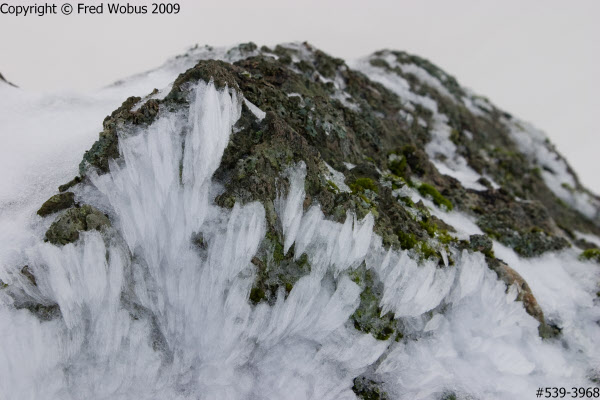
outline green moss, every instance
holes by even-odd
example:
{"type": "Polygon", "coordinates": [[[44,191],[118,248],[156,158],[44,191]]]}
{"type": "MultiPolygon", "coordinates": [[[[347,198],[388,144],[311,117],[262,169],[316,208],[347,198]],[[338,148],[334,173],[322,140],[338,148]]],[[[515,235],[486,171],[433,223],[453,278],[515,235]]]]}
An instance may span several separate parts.
{"type": "Polygon", "coordinates": [[[435,237],[437,232],[438,232],[438,228],[436,224],[431,222],[429,218],[425,217],[419,221],[420,226],[427,232],[429,236],[433,238],[435,237]]]}
{"type": "Polygon", "coordinates": [[[276,234],[269,232],[266,234],[266,238],[270,240],[273,244],[273,254],[272,252],[273,260],[277,263],[279,263],[285,259],[284,249],[283,245],[279,239],[276,234]]]}
{"type": "Polygon", "coordinates": [[[458,145],[460,142],[460,134],[458,130],[454,129],[451,132],[450,136],[450,140],[455,144],[458,145]]]}
{"type": "Polygon", "coordinates": [[[397,234],[400,245],[402,249],[406,250],[413,249],[416,245],[418,242],[414,234],[401,231],[398,231],[397,234]]]}
{"type": "Polygon", "coordinates": [[[363,284],[363,281],[364,271],[363,271],[359,268],[360,269],[356,269],[349,272],[349,278],[355,283],[360,286],[364,285],[363,284]]]}
{"type": "Polygon", "coordinates": [[[389,168],[391,172],[395,175],[400,177],[404,177],[406,173],[407,165],[407,161],[406,157],[402,156],[398,159],[393,160],[389,164],[389,168]]]}
{"type": "Polygon", "coordinates": [[[423,259],[427,259],[435,257],[437,257],[437,251],[430,246],[430,245],[425,242],[421,242],[420,247],[420,254],[422,258],[423,259]]]}
{"type": "Polygon", "coordinates": [[[541,168],[537,167],[535,167],[531,169],[531,174],[538,178],[542,179],[542,172],[541,168]]]}
{"type": "Polygon", "coordinates": [[[590,248],[592,249],[587,249],[583,251],[579,257],[580,260],[585,260],[594,261],[598,263],[600,263],[600,249],[596,248],[590,248]]]}
{"type": "Polygon", "coordinates": [[[363,178],[358,178],[350,185],[350,189],[355,193],[363,192],[366,190],[370,190],[378,194],[378,188],[377,184],[373,179],[369,178],[361,177],[363,178]]]}
{"type": "Polygon", "coordinates": [[[363,158],[365,158],[363,159],[372,163],[376,163],[374,159],[372,157],[368,156],[364,156],[363,158]]]}
{"type": "Polygon", "coordinates": [[[419,186],[418,190],[421,195],[425,197],[430,196],[432,199],[435,205],[440,206],[444,206],[448,210],[453,210],[453,204],[446,198],[433,186],[426,183],[424,183],[419,186]]]}
{"type": "Polygon", "coordinates": [[[261,288],[259,288],[255,287],[251,289],[249,298],[252,303],[256,305],[257,304],[266,298],[266,296],[265,291],[261,288]]]}
{"type": "Polygon", "coordinates": [[[439,228],[437,223],[433,222],[435,217],[432,217],[428,214],[421,216],[421,218],[418,222],[422,229],[425,230],[430,237],[436,239],[441,243],[446,245],[452,242],[457,242],[457,238],[450,235],[446,229],[439,228]]]}
{"type": "Polygon", "coordinates": [[[398,231],[397,234],[401,249],[408,250],[412,249],[416,250],[422,260],[425,260],[433,257],[437,257],[438,252],[425,241],[419,241],[413,233],[409,233],[398,231]]]}
{"type": "Polygon", "coordinates": [[[308,259],[308,255],[305,253],[303,253],[296,261],[299,268],[304,269],[311,266],[310,265],[308,259]]]}
{"type": "Polygon", "coordinates": [[[383,285],[376,278],[372,271],[366,269],[364,265],[349,273],[350,279],[363,289],[360,296],[360,303],[358,307],[350,318],[355,328],[365,333],[369,333],[378,340],[389,340],[397,331],[397,324],[394,315],[390,312],[382,316],[382,310],[380,306],[383,290],[383,285]]]}
{"type": "Polygon", "coordinates": [[[328,190],[329,190],[335,194],[340,193],[340,189],[339,188],[333,181],[329,180],[327,180],[327,186],[328,190]]]}
{"type": "Polygon", "coordinates": [[[451,392],[443,394],[440,400],[457,400],[457,397],[455,393],[451,392]]]}
{"type": "Polygon", "coordinates": [[[399,199],[402,203],[408,207],[413,208],[415,207],[415,204],[410,197],[404,196],[406,197],[400,197],[399,199]]]}
{"type": "Polygon", "coordinates": [[[273,304],[276,298],[280,287],[284,288],[286,296],[290,293],[293,287],[300,277],[310,273],[311,266],[306,253],[301,254],[296,259],[293,245],[285,254],[283,245],[275,232],[269,231],[266,235],[260,246],[256,256],[252,258],[252,262],[257,268],[257,273],[255,282],[250,292],[249,299],[254,305],[264,301],[273,304]]]}
{"type": "Polygon", "coordinates": [[[572,186],[567,183],[562,183],[561,186],[571,193],[574,193],[575,191],[575,190],[572,186]]]}

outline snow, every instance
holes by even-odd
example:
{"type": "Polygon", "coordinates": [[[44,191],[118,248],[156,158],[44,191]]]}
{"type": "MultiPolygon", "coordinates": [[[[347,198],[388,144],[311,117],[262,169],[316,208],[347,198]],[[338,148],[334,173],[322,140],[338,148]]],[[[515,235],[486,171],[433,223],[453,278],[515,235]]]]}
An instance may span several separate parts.
{"type": "Polygon", "coordinates": [[[259,121],[265,118],[266,114],[267,113],[263,111],[258,107],[246,99],[244,99],[244,103],[250,110],[253,114],[259,121]]]}
{"type": "Polygon", "coordinates": [[[432,138],[430,142],[426,145],[425,149],[431,160],[440,173],[451,176],[459,180],[464,187],[477,190],[486,190],[484,186],[477,182],[482,176],[473,170],[468,164],[465,158],[458,154],[456,146],[450,139],[451,129],[447,124],[448,120],[446,116],[442,114],[435,114],[433,118],[433,125],[430,131],[432,138]]]}
{"type": "Polygon", "coordinates": [[[530,124],[514,118],[510,120],[504,119],[504,124],[508,126],[511,136],[521,151],[533,162],[541,168],[541,173],[545,183],[554,193],[558,197],[567,203],[571,207],[590,219],[595,220],[600,220],[600,200],[578,187],[576,177],[569,169],[565,160],[554,148],[545,134],[530,124]]]}
{"type": "Polygon", "coordinates": [[[579,239],[583,239],[594,244],[598,247],[600,248],[600,240],[597,236],[576,231],[574,231],[575,236],[579,239]]]}
{"type": "Polygon", "coordinates": [[[374,81],[380,83],[407,102],[421,105],[426,108],[435,113],[438,111],[436,102],[430,97],[419,95],[411,91],[410,85],[408,81],[399,75],[394,73],[390,73],[378,67],[376,67],[370,64],[370,58],[365,58],[350,63],[350,66],[362,72],[374,81]]]}
{"type": "MultiPolygon", "coordinates": [[[[340,191],[345,192],[351,192],[350,188],[345,182],[345,177],[343,173],[334,169],[329,164],[325,163],[325,165],[329,172],[329,174],[326,178],[334,183],[340,191]]],[[[349,163],[345,163],[346,168],[351,169],[355,167],[354,165],[349,163]]]]}

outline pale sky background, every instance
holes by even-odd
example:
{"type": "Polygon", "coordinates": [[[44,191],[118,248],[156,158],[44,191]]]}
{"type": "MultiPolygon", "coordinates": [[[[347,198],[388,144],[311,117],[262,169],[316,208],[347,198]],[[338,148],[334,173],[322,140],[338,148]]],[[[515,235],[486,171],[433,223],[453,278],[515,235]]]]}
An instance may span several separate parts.
{"type": "MultiPolygon", "coordinates": [[[[429,59],[458,79],[460,83],[487,97],[498,106],[546,131],[577,172],[585,185],[600,194],[600,176],[597,165],[600,148],[600,133],[597,126],[600,101],[596,92],[600,87],[600,1],[544,1],[504,0],[495,2],[468,0],[436,1],[353,1],[300,0],[204,1],[181,0],[181,13],[174,16],[92,16],[74,15],[18,18],[0,14],[0,71],[8,79],[26,90],[61,91],[89,91],[130,75],[153,68],[194,44],[228,45],[252,40],[259,45],[291,41],[307,41],[333,55],[347,59],[357,58],[383,48],[402,49],[429,59]]],[[[13,4],[34,4],[32,0],[1,0],[13,4]]],[[[153,1],[135,1],[131,4],[149,4],[153,1]]],[[[87,5],[101,0],[86,0],[87,5]]]]}

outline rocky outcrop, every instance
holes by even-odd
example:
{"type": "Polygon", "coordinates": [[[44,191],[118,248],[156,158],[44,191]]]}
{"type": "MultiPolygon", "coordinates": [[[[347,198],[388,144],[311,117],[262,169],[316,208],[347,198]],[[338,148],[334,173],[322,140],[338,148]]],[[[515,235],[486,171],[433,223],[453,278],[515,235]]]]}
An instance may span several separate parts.
{"type": "Polygon", "coordinates": [[[111,226],[111,223],[107,216],[93,206],[88,205],[84,205],[80,207],[73,207],[69,209],[55,220],[46,232],[45,237],[48,242],[57,245],[63,245],[77,241],[81,231],[85,231],[96,230],[101,231],[111,226]]]}
{"type": "Polygon", "coordinates": [[[43,217],[68,208],[73,206],[75,204],[74,197],[74,193],[70,192],[64,192],[53,196],[45,202],[37,212],[38,215],[43,217]]]}
{"type": "MultiPolygon", "coordinates": [[[[275,200],[290,188],[284,171],[301,161],[306,164],[305,208],[317,203],[328,218],[342,222],[349,211],[361,218],[370,213],[375,217],[375,230],[387,248],[408,250],[420,260],[433,259],[443,268],[452,268],[453,258],[464,248],[484,253],[489,266],[508,287],[515,286],[526,310],[540,322],[540,334],[544,337],[555,336],[559,331],[548,325],[531,289],[519,274],[493,255],[491,239],[499,241],[526,258],[569,247],[575,241],[574,230],[600,234],[600,225],[557,197],[544,181],[538,165],[521,152],[509,132],[514,121],[510,115],[462,89],[456,80],[426,60],[400,52],[379,52],[370,58],[368,66],[405,79],[413,94],[435,102],[439,112],[446,116],[452,142],[458,154],[474,172],[481,174],[479,189],[468,187],[456,178],[441,173],[436,166],[445,160],[433,160],[425,148],[438,134],[439,115],[419,102],[409,103],[383,85],[352,69],[342,60],[330,56],[306,44],[294,47],[257,48],[254,44],[243,44],[235,51],[249,56],[232,63],[215,60],[203,60],[179,76],[164,99],[131,97],[106,119],[98,141],[86,152],[80,165],[80,176],[59,188],[63,193],[52,198],[42,206],[40,215],[47,215],[71,205],[49,228],[45,239],[58,245],[76,242],[80,231],[106,228],[111,224],[106,216],[91,206],[72,207],[72,197],[66,190],[84,181],[91,168],[101,174],[109,171],[109,161],[119,159],[118,130],[130,126],[148,126],[162,112],[173,112],[187,107],[187,89],[193,83],[201,80],[234,90],[266,114],[258,119],[246,104],[214,177],[224,188],[214,201],[222,207],[231,208],[236,203],[262,202],[266,210],[268,230],[258,253],[252,261],[259,273],[248,300],[255,304],[274,301],[278,290],[288,293],[299,278],[310,271],[310,265],[294,256],[293,247],[287,253],[283,252],[281,226],[275,211],[275,200]],[[443,211],[456,210],[472,216],[486,235],[477,235],[462,243],[455,236],[453,227],[431,213],[422,201],[415,202],[406,194],[411,189],[443,211]],[[437,80],[441,87],[395,65],[391,62],[412,65],[437,80]]],[[[355,327],[381,340],[403,337],[394,314],[380,315],[381,283],[361,266],[352,277],[362,290],[361,303],[351,319],[355,327]]],[[[360,383],[358,390],[366,393],[369,385],[360,383]]]]}

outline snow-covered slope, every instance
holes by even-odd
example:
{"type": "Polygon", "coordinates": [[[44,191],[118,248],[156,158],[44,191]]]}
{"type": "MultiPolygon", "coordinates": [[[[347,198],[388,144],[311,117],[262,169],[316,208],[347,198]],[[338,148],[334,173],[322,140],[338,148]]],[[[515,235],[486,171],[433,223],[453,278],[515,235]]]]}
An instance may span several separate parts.
{"type": "Polygon", "coordinates": [[[452,77],[425,60],[400,52],[382,51],[348,65],[305,44],[288,44],[269,49],[246,44],[227,49],[195,48],[158,68],[90,94],[37,94],[0,84],[0,131],[3,136],[0,217],[0,394],[5,399],[532,399],[538,387],[590,387],[597,384],[600,371],[599,249],[598,198],[582,187],[566,162],[539,132],[458,85],[452,77]],[[79,176],[37,211],[57,186],[79,176]]]}

